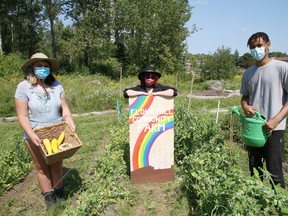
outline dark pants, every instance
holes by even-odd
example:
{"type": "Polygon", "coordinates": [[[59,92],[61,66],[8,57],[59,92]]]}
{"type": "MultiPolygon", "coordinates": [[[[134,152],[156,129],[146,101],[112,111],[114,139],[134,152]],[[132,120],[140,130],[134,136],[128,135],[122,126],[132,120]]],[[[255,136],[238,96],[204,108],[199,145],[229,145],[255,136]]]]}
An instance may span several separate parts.
{"type": "Polygon", "coordinates": [[[282,130],[280,131],[274,131],[270,137],[268,139],[264,147],[248,147],[249,159],[249,167],[251,175],[252,176],[254,175],[253,168],[257,169],[262,180],[263,180],[263,172],[258,168],[263,168],[263,159],[266,163],[266,165],[267,169],[271,175],[272,179],[275,184],[280,184],[282,188],[285,188],[285,184],[284,179],[282,168],[282,164],[284,153],[284,131],[282,130]]]}

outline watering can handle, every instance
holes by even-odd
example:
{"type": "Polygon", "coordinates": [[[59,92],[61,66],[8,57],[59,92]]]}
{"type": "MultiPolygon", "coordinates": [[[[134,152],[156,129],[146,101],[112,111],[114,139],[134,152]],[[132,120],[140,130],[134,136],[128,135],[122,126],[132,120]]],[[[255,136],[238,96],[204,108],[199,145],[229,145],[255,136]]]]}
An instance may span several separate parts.
{"type": "Polygon", "coordinates": [[[256,114],[257,119],[261,119],[265,121],[266,123],[266,118],[257,111],[255,110],[252,111],[256,114]]]}
{"type": "MultiPolygon", "coordinates": [[[[253,110],[255,112],[256,116],[256,117],[261,119],[266,123],[267,122],[266,118],[257,111],[253,110]]],[[[271,136],[271,132],[270,134],[266,134],[266,136],[267,138],[271,136]]]]}

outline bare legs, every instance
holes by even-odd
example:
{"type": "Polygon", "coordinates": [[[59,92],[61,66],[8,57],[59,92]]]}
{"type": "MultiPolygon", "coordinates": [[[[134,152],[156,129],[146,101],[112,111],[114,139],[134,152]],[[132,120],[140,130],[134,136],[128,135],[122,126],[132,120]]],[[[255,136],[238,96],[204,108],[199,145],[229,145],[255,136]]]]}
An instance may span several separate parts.
{"type": "Polygon", "coordinates": [[[32,157],[37,172],[37,176],[38,182],[43,193],[49,192],[50,191],[56,188],[60,188],[63,187],[63,181],[62,162],[64,161],[60,161],[50,165],[47,165],[40,151],[41,149],[37,146],[33,144],[30,140],[25,140],[25,143],[32,157]]]}

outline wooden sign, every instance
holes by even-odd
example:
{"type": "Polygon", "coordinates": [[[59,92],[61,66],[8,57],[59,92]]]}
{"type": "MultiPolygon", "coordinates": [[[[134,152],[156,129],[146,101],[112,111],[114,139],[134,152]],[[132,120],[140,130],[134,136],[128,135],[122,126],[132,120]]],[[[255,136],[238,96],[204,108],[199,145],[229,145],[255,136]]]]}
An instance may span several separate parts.
{"type": "Polygon", "coordinates": [[[129,119],[130,141],[130,165],[131,179],[137,183],[156,183],[172,181],[174,177],[174,98],[170,97],[150,96],[129,97],[129,119]]]}

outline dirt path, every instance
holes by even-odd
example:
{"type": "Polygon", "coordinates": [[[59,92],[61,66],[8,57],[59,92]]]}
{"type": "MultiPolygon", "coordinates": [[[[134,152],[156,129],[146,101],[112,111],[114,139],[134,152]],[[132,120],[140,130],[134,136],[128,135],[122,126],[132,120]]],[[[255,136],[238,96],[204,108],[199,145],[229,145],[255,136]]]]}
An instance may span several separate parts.
{"type": "Polygon", "coordinates": [[[181,194],[179,184],[180,184],[179,179],[174,179],[176,180],[164,183],[146,184],[136,184],[131,181],[128,186],[129,190],[132,194],[129,203],[125,202],[119,203],[115,205],[108,207],[104,215],[107,216],[125,215],[126,216],[152,216],[150,215],[165,216],[169,215],[171,216],[188,215],[188,209],[189,209],[187,201],[181,194]],[[132,205],[130,204],[132,199],[132,205]]]}
{"type": "Polygon", "coordinates": [[[171,212],[173,207],[173,203],[171,203],[175,191],[173,190],[174,186],[173,184],[169,183],[163,183],[161,184],[152,184],[134,185],[134,190],[136,191],[137,195],[137,203],[135,206],[135,208],[131,209],[130,215],[140,215],[144,216],[153,215],[172,215],[170,214],[171,212]]]}
{"type": "MultiPolygon", "coordinates": [[[[13,216],[26,215],[37,216],[46,215],[46,209],[44,201],[43,196],[40,189],[38,184],[36,171],[33,167],[31,172],[27,175],[23,181],[16,185],[9,191],[3,194],[0,198],[0,216],[13,216]]],[[[90,175],[89,168],[92,164],[88,162],[93,160],[93,159],[103,152],[105,145],[109,142],[110,134],[104,132],[102,136],[102,141],[96,150],[91,151],[80,154],[76,154],[72,157],[64,160],[63,167],[64,180],[65,188],[67,184],[69,194],[69,205],[73,205],[73,204],[77,198],[77,194],[81,186],[89,179],[90,175]],[[82,179],[80,175],[78,171],[84,173],[82,179]],[[82,160],[84,156],[86,160],[82,160]],[[83,168],[83,163],[87,163],[85,164],[83,168]]],[[[59,211],[61,212],[61,206],[59,211]]]]}
{"type": "Polygon", "coordinates": [[[11,216],[16,215],[36,215],[35,213],[36,211],[38,216],[40,211],[41,213],[41,209],[45,209],[43,198],[40,191],[36,177],[36,171],[34,170],[27,175],[23,182],[22,182],[17,185],[11,190],[7,192],[1,197],[0,204],[1,206],[0,215],[7,216],[7,215],[11,216]]]}

